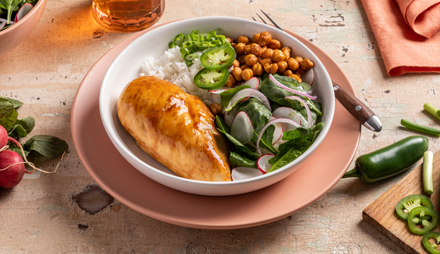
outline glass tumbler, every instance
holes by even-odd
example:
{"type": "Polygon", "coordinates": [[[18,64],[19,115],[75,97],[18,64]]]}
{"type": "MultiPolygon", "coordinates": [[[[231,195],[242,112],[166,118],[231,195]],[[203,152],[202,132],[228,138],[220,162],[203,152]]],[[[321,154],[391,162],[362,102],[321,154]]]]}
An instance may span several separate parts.
{"type": "Polygon", "coordinates": [[[165,6],[165,0],[93,0],[92,5],[92,9],[93,15],[98,22],[107,28],[125,31],[136,31],[144,29],[151,26],[158,21],[163,14],[165,6]]]}

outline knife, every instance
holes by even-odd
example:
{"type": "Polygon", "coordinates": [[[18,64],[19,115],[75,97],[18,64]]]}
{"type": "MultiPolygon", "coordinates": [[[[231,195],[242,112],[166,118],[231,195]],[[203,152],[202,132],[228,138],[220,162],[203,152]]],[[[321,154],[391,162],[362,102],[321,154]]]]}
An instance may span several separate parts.
{"type": "Polygon", "coordinates": [[[342,105],[363,125],[368,129],[376,132],[380,132],[382,128],[382,124],[380,120],[372,110],[352,94],[337,84],[336,82],[332,81],[334,90],[335,96],[342,105]]]}

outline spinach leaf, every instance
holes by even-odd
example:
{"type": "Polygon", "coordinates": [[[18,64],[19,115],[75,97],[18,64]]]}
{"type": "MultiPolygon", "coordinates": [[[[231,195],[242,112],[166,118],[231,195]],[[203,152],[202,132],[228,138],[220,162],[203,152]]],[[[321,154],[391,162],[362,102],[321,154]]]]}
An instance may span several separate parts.
{"type": "Polygon", "coordinates": [[[30,156],[34,159],[39,161],[43,161],[46,159],[55,157],[60,155],[68,149],[68,145],[65,141],[53,136],[45,135],[35,135],[24,144],[23,148],[28,151],[30,156]]]}
{"type": "Polygon", "coordinates": [[[2,4],[8,10],[7,19],[7,24],[10,24],[11,19],[11,15],[12,13],[18,6],[22,1],[23,0],[0,0],[0,4],[2,4]]]}
{"type": "Polygon", "coordinates": [[[216,116],[216,123],[217,127],[223,130],[227,133],[230,133],[231,131],[230,127],[226,124],[222,118],[217,115],[216,116]]]}
{"type": "Polygon", "coordinates": [[[5,99],[11,102],[14,108],[15,109],[16,109],[22,106],[24,103],[22,102],[11,98],[5,97],[0,96],[0,98],[5,99]]]}
{"type": "Polygon", "coordinates": [[[298,127],[297,129],[289,131],[284,132],[283,135],[282,140],[293,140],[301,137],[308,136],[310,135],[312,131],[311,128],[302,127],[298,127]]]}
{"type": "MultiPolygon", "coordinates": [[[[274,163],[268,171],[269,172],[271,172],[284,166],[298,158],[303,152],[300,151],[293,148],[292,148],[289,150],[274,163]]],[[[273,159],[276,157],[272,158],[273,159]]]]}
{"type": "Polygon", "coordinates": [[[6,99],[0,98],[0,125],[1,125],[8,131],[10,130],[15,123],[17,119],[18,115],[17,111],[14,108],[12,103],[6,99]]]}
{"type": "Polygon", "coordinates": [[[241,154],[234,152],[231,151],[230,153],[229,160],[232,165],[246,167],[258,168],[256,164],[256,159],[253,159],[253,160],[241,155],[241,154]]]}
{"type": "Polygon", "coordinates": [[[223,108],[226,108],[229,102],[233,96],[241,90],[245,89],[246,88],[250,88],[250,86],[246,85],[241,85],[241,86],[225,91],[220,94],[221,96],[221,104],[223,108]]]}

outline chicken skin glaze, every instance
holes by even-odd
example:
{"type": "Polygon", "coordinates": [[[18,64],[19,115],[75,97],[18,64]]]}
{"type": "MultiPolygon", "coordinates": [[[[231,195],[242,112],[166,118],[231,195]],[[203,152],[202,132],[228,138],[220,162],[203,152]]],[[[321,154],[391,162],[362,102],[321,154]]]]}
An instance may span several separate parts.
{"type": "Polygon", "coordinates": [[[117,110],[120,121],[127,132],[134,137],[139,147],[159,162],[167,167],[179,176],[190,179],[206,181],[231,181],[231,177],[228,158],[228,145],[226,140],[216,129],[213,115],[208,108],[198,97],[188,94],[172,83],[150,76],[145,76],[136,79],[129,83],[120,96],[117,105],[117,110]]]}

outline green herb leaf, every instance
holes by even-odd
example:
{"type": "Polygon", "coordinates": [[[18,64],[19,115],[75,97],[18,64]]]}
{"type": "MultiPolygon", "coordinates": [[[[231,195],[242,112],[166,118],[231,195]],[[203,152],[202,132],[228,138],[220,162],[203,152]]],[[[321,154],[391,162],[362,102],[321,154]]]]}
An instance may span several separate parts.
{"type": "Polygon", "coordinates": [[[14,109],[16,109],[22,106],[24,103],[22,102],[11,98],[5,97],[0,96],[0,98],[5,99],[9,101],[13,104],[14,109]]]}
{"type": "Polygon", "coordinates": [[[8,133],[9,136],[18,137],[18,138],[25,137],[27,136],[27,132],[23,126],[19,124],[14,124],[14,125],[8,133]]]}
{"type": "Polygon", "coordinates": [[[303,152],[296,150],[293,148],[292,148],[280,158],[272,165],[268,172],[271,172],[284,166],[298,158],[303,152]]]}
{"type": "Polygon", "coordinates": [[[284,132],[283,135],[282,140],[293,140],[302,137],[308,136],[311,134],[312,130],[309,128],[302,127],[298,127],[297,129],[289,131],[284,132]]]}
{"type": "Polygon", "coordinates": [[[229,160],[231,164],[237,166],[248,167],[257,168],[256,161],[256,159],[250,159],[246,157],[241,155],[242,154],[236,153],[231,151],[230,153],[229,160]]]}
{"type": "Polygon", "coordinates": [[[35,119],[33,117],[29,116],[22,119],[18,120],[17,120],[16,124],[18,124],[22,126],[26,131],[28,133],[30,133],[33,129],[35,125],[35,119]]]}
{"type": "Polygon", "coordinates": [[[29,139],[23,147],[30,152],[29,156],[32,156],[36,160],[42,161],[48,158],[52,158],[60,155],[68,149],[68,145],[65,141],[53,136],[45,135],[36,135],[29,139]]]}
{"type": "Polygon", "coordinates": [[[17,120],[18,114],[14,108],[12,103],[8,100],[1,98],[0,99],[0,125],[1,125],[8,131],[10,130],[17,120]]]}

